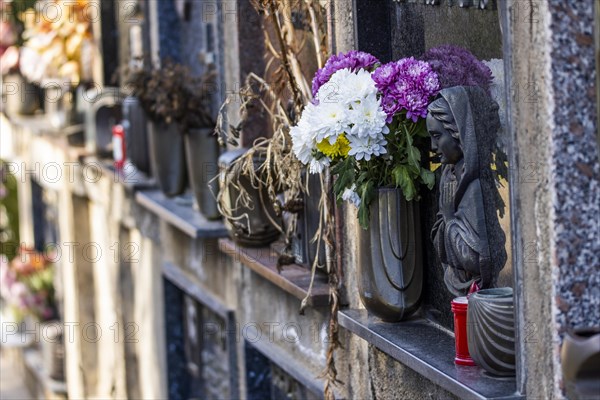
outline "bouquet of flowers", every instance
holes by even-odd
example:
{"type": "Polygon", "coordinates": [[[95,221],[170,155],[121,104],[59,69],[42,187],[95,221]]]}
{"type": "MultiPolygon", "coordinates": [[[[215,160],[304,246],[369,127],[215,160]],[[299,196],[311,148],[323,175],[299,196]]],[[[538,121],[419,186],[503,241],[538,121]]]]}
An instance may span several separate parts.
{"type": "Polygon", "coordinates": [[[10,263],[5,256],[0,256],[0,295],[14,313],[19,321],[28,315],[40,320],[48,320],[55,316],[53,276],[53,268],[49,258],[31,249],[21,247],[15,258],[10,263]]]}
{"type": "Polygon", "coordinates": [[[23,16],[25,28],[23,35],[24,43],[20,50],[20,67],[22,75],[32,82],[39,83],[46,79],[57,79],[76,87],[80,81],[88,81],[92,79],[93,59],[96,50],[94,45],[90,19],[88,15],[90,2],[86,0],[69,1],[65,0],[43,0],[36,3],[35,8],[26,11],[23,16]],[[57,18],[51,18],[46,10],[57,10],[57,18]]]}
{"type": "Polygon", "coordinates": [[[418,199],[418,184],[423,183],[432,189],[434,182],[433,172],[421,167],[421,154],[415,143],[421,138],[429,138],[424,122],[428,105],[440,88],[438,77],[427,62],[408,58],[382,65],[376,58],[367,53],[353,51],[346,54],[331,57],[323,68],[317,72],[313,82],[314,101],[306,106],[297,125],[291,128],[294,153],[303,164],[308,165],[311,173],[320,173],[328,166],[337,178],[333,189],[338,199],[349,200],[359,209],[359,220],[362,227],[367,228],[369,219],[369,206],[375,197],[377,188],[394,186],[401,188],[407,200],[418,199]]]}

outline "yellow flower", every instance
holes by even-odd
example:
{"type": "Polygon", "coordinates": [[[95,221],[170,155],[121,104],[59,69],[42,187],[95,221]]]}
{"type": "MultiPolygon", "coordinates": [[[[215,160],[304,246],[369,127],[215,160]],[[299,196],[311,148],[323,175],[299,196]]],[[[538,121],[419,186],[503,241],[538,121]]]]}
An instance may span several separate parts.
{"type": "Polygon", "coordinates": [[[332,159],[338,158],[339,157],[343,158],[347,157],[350,150],[349,142],[344,134],[339,134],[337,141],[333,144],[329,143],[328,139],[326,139],[317,144],[317,149],[322,153],[332,159]]]}

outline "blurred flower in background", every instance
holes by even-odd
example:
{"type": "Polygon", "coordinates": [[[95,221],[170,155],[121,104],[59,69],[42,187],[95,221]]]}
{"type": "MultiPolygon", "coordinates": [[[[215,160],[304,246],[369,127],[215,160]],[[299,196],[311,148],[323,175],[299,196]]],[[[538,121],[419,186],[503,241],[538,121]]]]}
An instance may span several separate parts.
{"type": "Polygon", "coordinates": [[[24,11],[23,20],[25,29],[22,35],[24,42],[20,52],[21,60],[20,64],[21,72],[29,81],[39,83],[44,79],[57,79],[76,86],[82,81],[92,80],[92,62],[94,51],[90,20],[87,11],[88,1],[48,0],[36,2],[35,8],[24,11]],[[48,10],[60,10],[51,15],[48,10]]]}
{"type": "Polygon", "coordinates": [[[40,321],[45,321],[53,318],[56,314],[53,279],[54,275],[53,265],[47,256],[29,248],[21,247],[16,257],[11,261],[4,255],[0,255],[0,296],[4,301],[6,306],[10,308],[16,323],[28,316],[40,321]]]}

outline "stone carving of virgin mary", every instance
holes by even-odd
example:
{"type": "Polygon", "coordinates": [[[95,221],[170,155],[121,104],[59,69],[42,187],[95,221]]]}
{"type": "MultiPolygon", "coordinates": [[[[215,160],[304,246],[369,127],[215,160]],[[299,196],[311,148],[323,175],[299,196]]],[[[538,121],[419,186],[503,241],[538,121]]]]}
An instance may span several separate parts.
{"type": "Polygon", "coordinates": [[[500,126],[497,103],[480,87],[458,86],[441,90],[438,97],[429,105],[426,122],[432,143],[432,150],[441,156],[442,171],[439,188],[439,211],[431,235],[435,248],[445,270],[445,284],[455,296],[464,296],[471,290],[494,287],[499,273],[506,263],[507,255],[505,248],[506,237],[499,223],[496,206],[499,196],[491,166],[497,131],[500,126]]]}

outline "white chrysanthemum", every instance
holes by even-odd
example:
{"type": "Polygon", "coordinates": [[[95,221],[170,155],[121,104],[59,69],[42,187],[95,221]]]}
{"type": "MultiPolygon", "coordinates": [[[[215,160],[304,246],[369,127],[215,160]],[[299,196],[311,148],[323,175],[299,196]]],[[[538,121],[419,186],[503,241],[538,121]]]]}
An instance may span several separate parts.
{"type": "Polygon", "coordinates": [[[348,201],[352,203],[355,207],[359,208],[361,203],[361,199],[360,197],[356,191],[356,186],[354,183],[351,188],[346,188],[342,194],[342,198],[344,201],[348,201]]]}
{"type": "Polygon", "coordinates": [[[319,104],[326,103],[344,103],[342,94],[342,90],[346,83],[345,82],[349,76],[354,74],[347,68],[336,71],[330,78],[329,81],[320,87],[316,95],[316,98],[319,104]]]}
{"type": "Polygon", "coordinates": [[[374,138],[378,137],[379,134],[385,134],[389,133],[389,129],[386,125],[387,114],[383,110],[381,106],[381,101],[375,96],[370,96],[365,98],[361,101],[353,105],[353,108],[350,112],[350,119],[354,124],[351,130],[351,134],[358,137],[365,137],[370,136],[374,138]]]}
{"type": "Polygon", "coordinates": [[[322,173],[330,164],[330,160],[328,157],[324,157],[319,159],[318,160],[313,158],[310,162],[309,170],[311,174],[322,173]]]}
{"type": "Polygon", "coordinates": [[[310,122],[313,111],[311,103],[305,109],[301,118],[297,126],[291,127],[290,134],[292,141],[292,149],[297,158],[305,165],[309,163],[313,158],[312,154],[315,147],[314,137],[315,135],[312,129],[311,122],[310,122]]]}
{"type": "Polygon", "coordinates": [[[340,103],[329,103],[323,102],[315,107],[315,112],[311,115],[310,122],[315,132],[315,141],[318,143],[327,138],[331,144],[335,143],[339,135],[350,130],[350,122],[347,107],[340,103]]]}
{"type": "Polygon", "coordinates": [[[368,71],[362,69],[356,72],[351,72],[351,70],[346,68],[335,72],[327,83],[320,88],[316,96],[319,103],[338,103],[348,106],[367,97],[376,96],[377,89],[371,75],[368,71]]]}
{"type": "Polygon", "coordinates": [[[366,98],[377,96],[377,90],[375,83],[371,77],[371,73],[365,70],[359,70],[358,72],[348,75],[344,81],[340,83],[340,93],[343,100],[346,104],[352,105],[357,102],[359,102],[366,98]]]}
{"type": "Polygon", "coordinates": [[[387,142],[382,134],[380,134],[375,138],[368,136],[363,138],[353,136],[349,137],[351,150],[350,150],[348,155],[355,156],[356,160],[362,160],[363,158],[368,162],[372,156],[379,156],[387,153],[387,149],[385,147],[387,142]]]}

